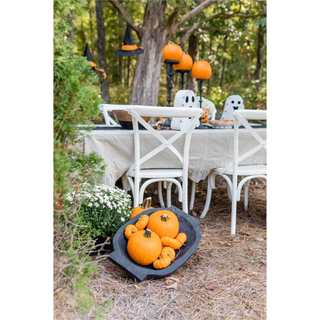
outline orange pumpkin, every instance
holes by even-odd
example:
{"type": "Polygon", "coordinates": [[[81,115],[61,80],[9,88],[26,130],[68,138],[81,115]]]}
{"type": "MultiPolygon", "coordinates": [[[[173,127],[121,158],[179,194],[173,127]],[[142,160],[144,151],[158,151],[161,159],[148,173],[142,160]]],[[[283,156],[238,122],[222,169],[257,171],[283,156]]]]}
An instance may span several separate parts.
{"type": "Polygon", "coordinates": [[[178,219],[174,213],[168,210],[160,210],[155,212],[150,216],[147,228],[156,233],[161,238],[165,236],[170,236],[168,237],[174,238],[177,236],[179,229],[179,223],[178,219]]]}
{"type": "Polygon", "coordinates": [[[163,247],[162,252],[161,250],[161,255],[168,255],[171,259],[171,261],[173,261],[175,257],[175,252],[173,248],[166,246],[168,247],[163,247]]]}
{"type": "Polygon", "coordinates": [[[151,202],[152,198],[150,197],[149,197],[145,199],[142,205],[143,206],[140,206],[136,207],[131,210],[131,218],[132,218],[144,211],[150,209],[154,207],[151,207],[151,202]]]}
{"type": "Polygon", "coordinates": [[[209,109],[203,108],[203,114],[201,118],[201,122],[204,123],[208,122],[209,118],[209,109]]]}
{"type": "Polygon", "coordinates": [[[179,63],[180,64],[177,64],[173,65],[174,70],[191,70],[193,62],[193,61],[190,55],[188,54],[183,54],[181,59],[179,63]]]}
{"type": "Polygon", "coordinates": [[[160,255],[158,259],[153,262],[153,267],[156,269],[162,269],[168,267],[171,263],[172,260],[171,259],[168,255],[160,255]]]}
{"type": "Polygon", "coordinates": [[[128,240],[132,235],[133,233],[134,235],[134,233],[139,231],[136,227],[135,225],[131,224],[129,225],[125,228],[125,236],[128,240]]]}
{"type": "Polygon", "coordinates": [[[127,246],[127,251],[132,260],[137,263],[141,265],[148,265],[154,262],[159,256],[161,252],[162,248],[161,241],[159,237],[156,233],[146,229],[147,230],[142,230],[135,233],[129,238],[127,246]]]}
{"type": "Polygon", "coordinates": [[[181,62],[179,61],[181,60],[183,53],[181,47],[175,44],[169,44],[165,46],[162,51],[162,56],[164,61],[167,60],[173,60],[181,62]]]}
{"type": "Polygon", "coordinates": [[[186,242],[187,238],[186,234],[184,233],[179,233],[175,239],[179,241],[182,245],[186,242]]]}
{"type": "Polygon", "coordinates": [[[182,244],[177,240],[173,238],[166,236],[165,236],[161,238],[162,245],[164,246],[168,246],[176,250],[181,248],[182,244]]]}
{"type": "Polygon", "coordinates": [[[139,231],[144,229],[147,225],[149,220],[149,216],[147,215],[142,215],[138,220],[135,225],[135,226],[139,231]]]}
{"type": "Polygon", "coordinates": [[[192,68],[192,74],[195,79],[208,79],[210,78],[212,74],[212,70],[210,64],[206,61],[201,60],[196,62],[195,62],[192,68]]]}

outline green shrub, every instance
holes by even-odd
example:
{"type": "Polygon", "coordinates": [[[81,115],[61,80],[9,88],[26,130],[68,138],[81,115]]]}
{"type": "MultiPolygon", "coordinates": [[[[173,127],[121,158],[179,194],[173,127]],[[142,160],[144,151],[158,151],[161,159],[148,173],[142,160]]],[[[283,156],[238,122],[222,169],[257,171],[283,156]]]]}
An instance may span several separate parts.
{"type": "Polygon", "coordinates": [[[76,214],[76,222],[82,226],[82,233],[89,234],[93,238],[100,236],[105,237],[114,235],[118,229],[130,219],[131,203],[131,197],[123,190],[116,187],[114,188],[99,184],[92,186],[87,184],[83,191],[78,193],[73,192],[66,198],[71,206],[74,202],[81,201],[81,208],[76,214]]]}

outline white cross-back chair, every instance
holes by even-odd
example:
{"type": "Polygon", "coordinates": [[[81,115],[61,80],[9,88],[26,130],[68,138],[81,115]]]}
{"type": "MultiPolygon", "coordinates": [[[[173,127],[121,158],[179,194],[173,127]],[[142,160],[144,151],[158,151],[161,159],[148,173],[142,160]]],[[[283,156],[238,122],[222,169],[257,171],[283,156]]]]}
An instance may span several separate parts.
{"type": "Polygon", "coordinates": [[[157,107],[135,106],[126,106],[126,111],[132,116],[132,120],[134,133],[134,158],[135,163],[127,170],[126,175],[132,190],[134,201],[134,208],[143,202],[144,189],[150,184],[156,182],[164,181],[170,184],[175,184],[179,192],[179,200],[182,204],[183,211],[188,212],[188,164],[191,136],[194,130],[196,124],[203,113],[202,109],[196,108],[179,108],[157,107]],[[161,133],[145,121],[142,117],[172,117],[191,118],[189,123],[178,131],[172,131],[175,134],[167,140],[161,133]],[[155,168],[149,169],[140,167],[148,160],[157,155],[165,149],[169,149],[181,162],[180,168],[155,168]],[[151,135],[149,139],[157,139],[161,144],[151,150],[146,154],[141,157],[140,134],[146,130],[139,130],[138,123],[145,127],[151,135]],[[174,147],[173,143],[185,134],[185,140],[182,154],[174,147]],[[141,184],[141,179],[147,179],[141,184]],[[178,179],[181,179],[182,185],[180,183],[178,179]]]}
{"type": "Polygon", "coordinates": [[[248,188],[251,179],[258,178],[262,178],[266,179],[267,167],[266,165],[242,165],[239,163],[263,148],[267,149],[267,140],[263,140],[257,132],[252,127],[247,120],[267,120],[267,111],[263,110],[237,110],[233,114],[235,120],[234,129],[234,142],[233,161],[228,164],[224,167],[215,169],[208,175],[208,182],[206,202],[200,218],[204,218],[208,210],[211,200],[212,189],[215,188],[215,178],[217,174],[221,176],[227,181],[228,194],[229,198],[232,202],[231,213],[231,234],[236,234],[236,218],[237,202],[240,200],[241,190],[244,185],[244,202],[245,210],[247,210],[248,204],[248,188]],[[257,140],[258,145],[241,155],[238,154],[239,136],[239,130],[246,130],[257,140]],[[239,121],[246,128],[244,129],[239,129],[239,121]],[[241,180],[238,184],[238,176],[246,176],[241,180]],[[230,176],[232,176],[232,181],[230,177],[230,176]]]}
{"type": "Polygon", "coordinates": [[[114,110],[123,110],[123,107],[116,106],[112,105],[104,104],[102,104],[98,106],[98,107],[102,113],[103,113],[106,124],[106,126],[113,127],[122,127],[117,123],[115,122],[109,114],[109,112],[111,112],[114,110]]]}

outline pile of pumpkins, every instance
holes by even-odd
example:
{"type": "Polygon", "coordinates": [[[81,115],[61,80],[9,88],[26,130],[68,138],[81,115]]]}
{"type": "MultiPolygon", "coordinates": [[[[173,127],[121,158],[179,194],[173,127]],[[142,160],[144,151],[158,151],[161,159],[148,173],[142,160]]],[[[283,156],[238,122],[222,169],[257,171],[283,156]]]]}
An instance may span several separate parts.
{"type": "MultiPolygon", "coordinates": [[[[177,217],[171,210],[161,210],[153,213],[149,216],[143,214],[135,224],[129,224],[125,229],[125,236],[128,240],[127,251],[132,260],[138,264],[143,265],[148,265],[153,264],[154,269],[162,269],[168,267],[175,258],[175,250],[180,249],[187,239],[186,233],[179,233],[179,222],[177,217]]],[[[133,209],[131,215],[133,217],[145,210],[150,209],[151,198],[147,198],[147,204],[133,209]]]]}

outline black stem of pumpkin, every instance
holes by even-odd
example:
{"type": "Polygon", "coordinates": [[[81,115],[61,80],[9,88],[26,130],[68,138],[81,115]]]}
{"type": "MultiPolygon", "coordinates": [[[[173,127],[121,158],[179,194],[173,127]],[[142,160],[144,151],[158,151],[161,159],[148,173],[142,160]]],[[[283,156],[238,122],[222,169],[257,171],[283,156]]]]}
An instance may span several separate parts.
{"type": "Polygon", "coordinates": [[[164,215],[161,215],[161,220],[163,221],[167,221],[169,218],[170,217],[166,214],[162,214],[164,215]]]}
{"type": "Polygon", "coordinates": [[[151,231],[148,229],[146,229],[144,235],[144,237],[149,238],[151,237],[151,231]]]}

